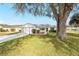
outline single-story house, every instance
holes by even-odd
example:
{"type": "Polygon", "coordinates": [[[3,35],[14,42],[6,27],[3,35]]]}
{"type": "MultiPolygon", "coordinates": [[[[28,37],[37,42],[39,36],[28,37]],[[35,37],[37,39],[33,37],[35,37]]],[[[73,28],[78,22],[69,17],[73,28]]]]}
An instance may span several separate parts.
{"type": "MultiPolygon", "coordinates": [[[[66,33],[79,33],[79,27],[70,26],[66,26],[66,33]]],[[[56,32],[57,29],[55,25],[54,29],[56,32]]]]}
{"type": "Polygon", "coordinates": [[[10,25],[4,24],[0,24],[0,32],[20,32],[21,30],[21,25],[10,25]]]}
{"type": "Polygon", "coordinates": [[[79,27],[67,26],[66,31],[68,33],[79,33],[79,27]]]}
{"type": "Polygon", "coordinates": [[[27,23],[28,24],[24,24],[22,27],[22,33],[30,34],[47,34],[50,30],[51,29],[50,25],[46,24],[39,24],[41,25],[27,23]],[[37,30],[34,32],[36,33],[33,33],[33,29],[37,30]],[[38,33],[36,32],[39,31],[38,33]]]}
{"type": "Polygon", "coordinates": [[[40,25],[36,24],[32,24],[29,23],[22,25],[10,25],[4,24],[0,24],[0,32],[6,31],[4,32],[19,32],[27,34],[47,34],[50,30],[51,28],[51,26],[47,24],[38,24],[40,25]],[[35,29],[35,33],[34,32],[35,29]]]}

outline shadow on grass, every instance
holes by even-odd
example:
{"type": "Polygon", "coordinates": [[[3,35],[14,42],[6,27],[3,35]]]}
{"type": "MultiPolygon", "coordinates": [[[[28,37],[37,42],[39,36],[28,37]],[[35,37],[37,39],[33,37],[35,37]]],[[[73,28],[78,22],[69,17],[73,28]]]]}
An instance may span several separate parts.
{"type": "Polygon", "coordinates": [[[71,33],[66,33],[71,36],[79,37],[79,34],[71,33]]]}
{"type": "Polygon", "coordinates": [[[9,41],[8,41],[0,44],[0,55],[4,56],[5,55],[6,56],[9,52],[10,51],[16,49],[16,47],[17,47],[21,44],[20,40],[16,40],[12,41],[13,40],[9,41]]]}
{"type": "Polygon", "coordinates": [[[57,39],[59,40],[56,39],[55,35],[47,35],[42,38],[48,38],[48,36],[50,40],[46,41],[47,40],[43,41],[48,43],[51,42],[54,46],[56,50],[56,55],[61,55],[64,56],[62,55],[69,56],[79,56],[79,40],[77,39],[75,39],[72,37],[73,38],[69,37],[67,39],[61,40],[57,39]]]}
{"type": "Polygon", "coordinates": [[[22,42],[26,37],[27,36],[23,37],[12,40],[6,42],[0,43],[0,55],[2,56],[6,55],[5,56],[12,50],[18,49],[16,48],[19,46],[21,46],[22,42]]]}

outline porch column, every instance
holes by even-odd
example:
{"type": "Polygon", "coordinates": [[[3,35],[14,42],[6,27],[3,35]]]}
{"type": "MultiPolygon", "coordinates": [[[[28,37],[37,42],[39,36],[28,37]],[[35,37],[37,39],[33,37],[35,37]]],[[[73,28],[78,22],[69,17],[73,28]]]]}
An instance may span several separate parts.
{"type": "Polygon", "coordinates": [[[45,27],[45,32],[44,30],[45,34],[47,34],[46,29],[45,27]]]}

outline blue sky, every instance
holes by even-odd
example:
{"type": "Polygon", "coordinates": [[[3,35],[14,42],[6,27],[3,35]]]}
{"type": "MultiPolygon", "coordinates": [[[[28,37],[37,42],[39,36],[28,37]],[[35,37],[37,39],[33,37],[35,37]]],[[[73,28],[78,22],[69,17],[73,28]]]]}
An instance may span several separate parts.
{"type": "MultiPolygon", "coordinates": [[[[45,24],[56,25],[56,21],[48,17],[44,16],[36,16],[38,17],[31,15],[33,14],[30,14],[26,12],[25,15],[20,15],[16,13],[14,9],[13,9],[11,4],[0,4],[0,24],[23,24],[27,23],[38,24],[45,24]]],[[[68,25],[68,22],[70,18],[69,18],[67,22],[68,25]]]]}

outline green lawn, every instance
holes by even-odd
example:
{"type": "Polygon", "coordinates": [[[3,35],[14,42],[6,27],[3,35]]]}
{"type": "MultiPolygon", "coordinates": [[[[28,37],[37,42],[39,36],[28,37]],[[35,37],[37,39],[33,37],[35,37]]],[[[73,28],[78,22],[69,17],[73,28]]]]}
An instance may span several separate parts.
{"type": "Polygon", "coordinates": [[[57,40],[55,37],[55,33],[49,33],[51,34],[43,35],[38,35],[40,36],[36,35],[30,35],[20,38],[19,38],[15,40],[7,41],[9,42],[0,43],[0,55],[4,55],[2,56],[6,55],[13,56],[26,56],[24,55],[29,56],[64,56],[62,55],[70,56],[74,56],[72,55],[77,56],[79,55],[79,35],[73,34],[68,34],[68,37],[66,39],[62,40],[57,40]]]}

